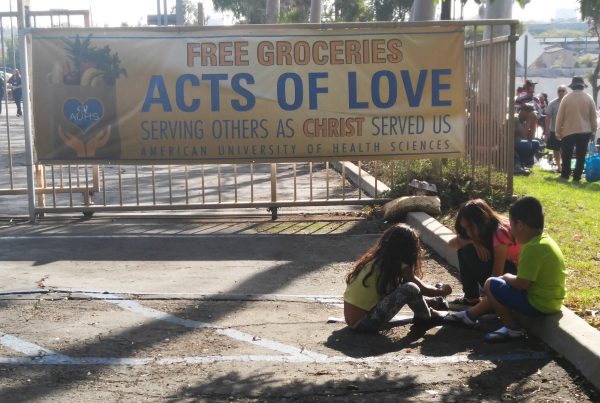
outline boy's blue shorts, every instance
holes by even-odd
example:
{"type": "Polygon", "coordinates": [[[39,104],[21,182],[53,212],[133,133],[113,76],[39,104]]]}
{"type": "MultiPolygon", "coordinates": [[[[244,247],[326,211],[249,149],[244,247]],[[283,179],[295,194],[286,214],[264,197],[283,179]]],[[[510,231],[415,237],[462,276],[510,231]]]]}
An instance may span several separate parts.
{"type": "Polygon", "coordinates": [[[489,290],[498,302],[516,312],[529,316],[539,316],[544,314],[531,305],[528,300],[526,291],[517,289],[507,284],[505,280],[493,277],[489,279],[489,290]]]}

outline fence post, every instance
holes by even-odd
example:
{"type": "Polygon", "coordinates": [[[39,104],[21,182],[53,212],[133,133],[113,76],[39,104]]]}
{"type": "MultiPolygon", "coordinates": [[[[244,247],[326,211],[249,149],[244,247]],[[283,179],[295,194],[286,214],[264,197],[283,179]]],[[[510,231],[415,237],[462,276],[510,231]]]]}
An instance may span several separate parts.
{"type": "Polygon", "coordinates": [[[23,112],[25,139],[25,148],[27,175],[28,209],[30,222],[35,220],[35,192],[36,192],[33,168],[34,160],[33,155],[32,126],[31,122],[30,93],[27,38],[28,22],[26,16],[26,8],[29,4],[29,0],[18,0],[18,7],[17,14],[21,68],[23,72],[22,76],[23,100],[23,112]]]}
{"type": "Polygon", "coordinates": [[[509,142],[508,156],[507,177],[507,194],[511,196],[514,192],[514,185],[513,181],[514,171],[514,143],[515,139],[514,132],[514,102],[515,80],[516,47],[516,42],[518,38],[516,34],[516,24],[510,24],[510,34],[509,39],[510,45],[509,66],[510,72],[508,94],[508,108],[509,112],[508,127],[510,141],[509,142]]]}
{"type": "MultiPolygon", "coordinates": [[[[271,202],[277,202],[277,164],[275,163],[271,163],[271,175],[270,179],[271,183],[271,202]]],[[[276,220],[277,218],[277,207],[273,206],[272,205],[269,209],[271,212],[272,216],[272,220],[276,220]]]]}

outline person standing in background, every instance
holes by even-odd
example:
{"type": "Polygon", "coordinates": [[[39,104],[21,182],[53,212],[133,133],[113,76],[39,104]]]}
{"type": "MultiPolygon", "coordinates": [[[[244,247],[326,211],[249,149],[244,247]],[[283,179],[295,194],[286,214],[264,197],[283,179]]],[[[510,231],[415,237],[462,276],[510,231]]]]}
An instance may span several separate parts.
{"type": "Polygon", "coordinates": [[[18,117],[22,116],[21,102],[22,100],[22,82],[20,74],[18,69],[15,69],[12,76],[8,81],[9,84],[11,84],[13,98],[17,107],[17,115],[18,117]]]}
{"type": "Polygon", "coordinates": [[[544,130],[544,135],[546,138],[546,144],[547,148],[553,151],[554,160],[556,164],[558,172],[561,172],[561,155],[560,151],[561,147],[561,141],[556,138],[556,121],[559,107],[563,98],[567,93],[567,87],[564,85],[560,85],[557,89],[557,97],[550,102],[546,108],[546,116],[544,130]]]}
{"type": "Polygon", "coordinates": [[[573,182],[579,182],[584,169],[588,143],[592,134],[596,132],[597,128],[597,121],[596,106],[592,97],[582,90],[587,86],[584,82],[583,78],[579,76],[574,76],[569,86],[573,91],[565,96],[562,100],[559,107],[556,123],[556,138],[561,141],[562,166],[561,173],[561,179],[568,180],[571,174],[571,161],[575,147],[576,149],[576,165],[573,174],[573,182]]]}

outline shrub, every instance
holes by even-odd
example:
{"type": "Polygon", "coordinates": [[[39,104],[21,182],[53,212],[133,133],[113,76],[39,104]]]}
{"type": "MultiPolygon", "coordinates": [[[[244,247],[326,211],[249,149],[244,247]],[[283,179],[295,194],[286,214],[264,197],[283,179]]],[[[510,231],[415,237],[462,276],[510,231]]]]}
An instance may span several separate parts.
{"type": "Polygon", "coordinates": [[[412,179],[426,181],[436,185],[442,208],[443,213],[456,209],[460,204],[469,199],[476,198],[481,198],[500,211],[504,210],[513,199],[511,195],[507,194],[507,177],[505,173],[495,172],[487,168],[475,167],[465,159],[444,159],[440,161],[422,160],[387,161],[379,163],[384,166],[379,177],[391,188],[388,197],[397,197],[409,195],[408,185],[412,179]]]}

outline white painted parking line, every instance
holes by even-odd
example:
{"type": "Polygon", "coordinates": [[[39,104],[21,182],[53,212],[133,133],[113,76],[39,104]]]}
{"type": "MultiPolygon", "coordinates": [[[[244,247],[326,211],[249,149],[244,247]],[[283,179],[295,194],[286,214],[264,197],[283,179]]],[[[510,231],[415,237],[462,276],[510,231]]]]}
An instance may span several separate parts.
{"type": "MultiPolygon", "coordinates": [[[[432,357],[406,354],[402,352],[392,353],[381,356],[356,358],[340,355],[331,356],[310,351],[248,334],[234,329],[216,326],[209,323],[180,318],[161,311],[145,307],[137,302],[112,294],[88,292],[81,295],[115,304],[124,309],[147,317],[195,329],[210,328],[219,333],[237,340],[285,354],[263,355],[241,355],[164,357],[159,359],[151,357],[143,358],[93,357],[75,357],[64,355],[11,335],[0,332],[0,345],[25,355],[25,357],[0,357],[0,365],[73,365],[136,366],[151,365],[206,364],[223,362],[316,363],[388,363],[422,365],[455,364],[476,361],[514,361],[547,359],[551,356],[545,352],[525,352],[491,355],[457,354],[449,356],[438,356],[432,357]]],[[[310,296],[316,302],[331,303],[333,299],[310,296]]],[[[410,318],[400,314],[396,319],[402,320],[410,318]]],[[[329,318],[334,321],[342,321],[342,318],[329,318]]]]}
{"type": "Polygon", "coordinates": [[[5,333],[0,332],[0,345],[12,350],[23,354],[32,359],[47,359],[57,363],[65,363],[69,361],[69,357],[58,353],[35,344],[5,333]]]}
{"type": "MultiPolygon", "coordinates": [[[[292,294],[280,294],[246,293],[242,294],[236,293],[220,293],[214,294],[188,293],[181,293],[171,292],[167,293],[145,292],[141,292],[134,290],[119,290],[117,291],[110,291],[110,295],[117,295],[119,299],[127,299],[123,296],[130,296],[143,297],[147,299],[158,298],[187,299],[210,300],[230,300],[253,301],[287,301],[302,300],[316,302],[324,304],[338,304],[343,302],[342,296],[338,295],[292,294]]],[[[58,288],[52,287],[47,289],[42,289],[36,288],[5,291],[0,292],[0,297],[7,298],[22,295],[55,293],[76,294],[101,294],[108,291],[102,291],[71,288],[58,288]]]]}
{"type": "Polygon", "coordinates": [[[403,356],[355,358],[343,356],[330,356],[324,359],[303,360],[297,357],[284,355],[245,355],[223,356],[198,356],[163,358],[159,359],[151,358],[125,358],[103,357],[81,357],[51,356],[24,358],[0,357],[0,365],[91,365],[114,366],[129,366],[158,365],[164,366],[186,364],[210,364],[224,362],[251,362],[321,364],[348,363],[379,363],[425,365],[455,364],[482,361],[490,362],[509,361],[544,360],[551,357],[545,352],[532,352],[530,353],[518,353],[488,356],[466,355],[462,354],[444,357],[403,356]]]}
{"type": "MultiPolygon", "coordinates": [[[[544,352],[529,352],[492,355],[477,355],[459,354],[448,356],[435,356],[431,357],[415,355],[408,355],[403,353],[383,356],[356,358],[344,356],[330,356],[322,355],[310,358],[293,355],[235,355],[213,356],[166,357],[158,359],[150,357],[144,358],[90,357],[72,357],[51,352],[45,355],[32,355],[25,357],[0,357],[0,365],[89,365],[122,366],[165,365],[192,364],[209,364],[223,362],[307,363],[320,364],[347,363],[379,363],[425,365],[456,364],[479,361],[516,361],[549,359],[550,355],[544,352]]],[[[33,344],[2,333],[2,338],[9,337],[10,341],[3,345],[10,348],[25,344],[32,346],[44,351],[49,351],[33,344]]]]}
{"type": "Polygon", "coordinates": [[[175,324],[190,328],[200,329],[201,328],[210,328],[214,329],[219,333],[239,341],[245,342],[256,346],[288,354],[301,360],[308,361],[315,359],[319,360],[328,357],[325,355],[303,349],[260,337],[255,336],[233,329],[212,325],[208,323],[180,318],[170,314],[150,308],[144,307],[136,301],[121,299],[116,295],[99,293],[84,293],[82,295],[112,303],[124,309],[150,318],[175,324]]]}

